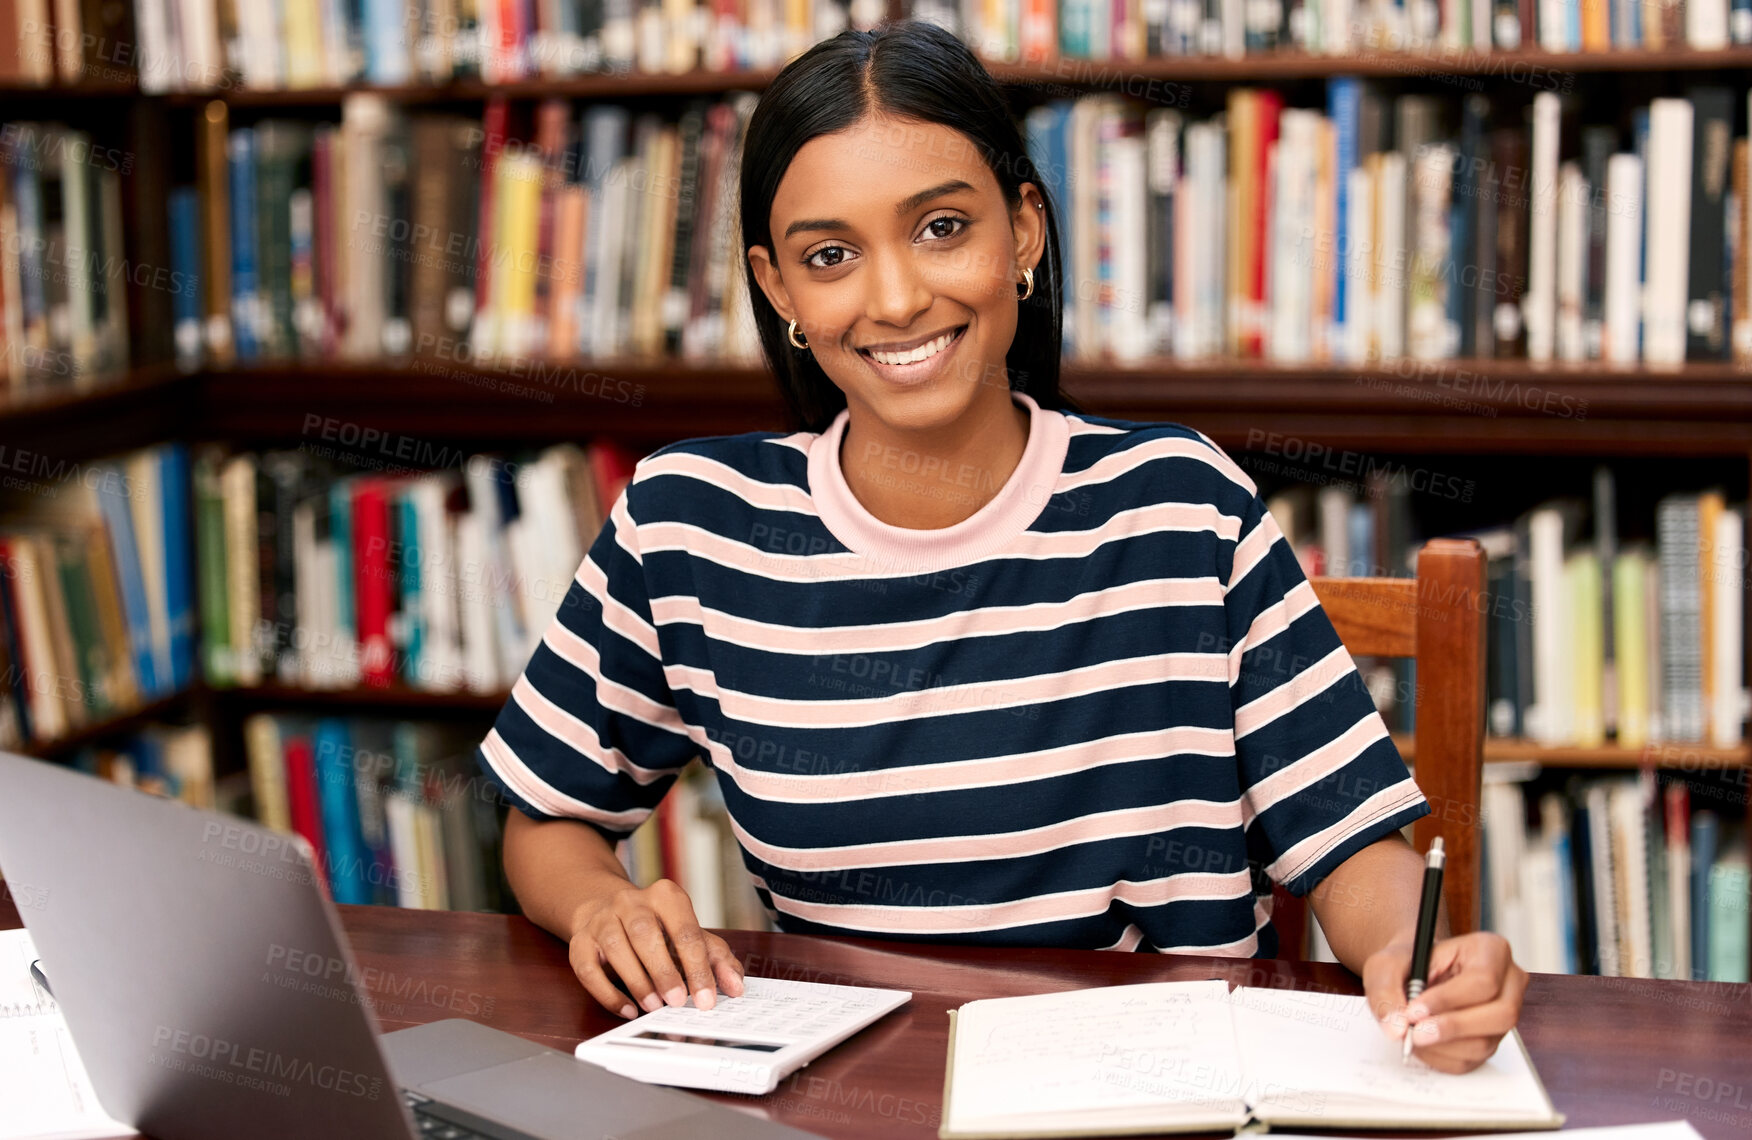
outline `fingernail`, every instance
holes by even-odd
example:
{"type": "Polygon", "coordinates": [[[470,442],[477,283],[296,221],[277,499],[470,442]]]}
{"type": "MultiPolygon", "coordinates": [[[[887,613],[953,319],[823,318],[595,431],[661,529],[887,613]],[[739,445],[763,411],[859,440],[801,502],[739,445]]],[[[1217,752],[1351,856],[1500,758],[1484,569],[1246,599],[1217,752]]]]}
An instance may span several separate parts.
{"type": "Polygon", "coordinates": [[[647,1012],[654,1012],[663,1006],[663,1001],[654,991],[645,995],[641,1000],[641,1004],[647,1012]]]}
{"type": "Polygon", "coordinates": [[[1419,1023],[1413,1030],[1414,1034],[1419,1041],[1427,1044],[1436,1041],[1439,1035],[1440,1029],[1439,1023],[1432,1020],[1419,1023]]]}
{"type": "Polygon", "coordinates": [[[687,1000],[687,994],[684,988],[680,986],[676,986],[664,992],[664,998],[669,1005],[678,1007],[684,1005],[687,1000]]]}
{"type": "Polygon", "coordinates": [[[1429,1017],[1429,1012],[1426,1005],[1420,1003],[1409,1006],[1406,1012],[1409,1019],[1413,1021],[1420,1022],[1429,1017]]]}
{"type": "Polygon", "coordinates": [[[622,1006],[619,1012],[624,1019],[631,1019],[636,1016],[638,1010],[630,1003],[622,1006]]]}
{"type": "Polygon", "coordinates": [[[739,976],[733,978],[726,987],[726,992],[733,997],[742,995],[744,991],[743,979],[739,976]]]}
{"type": "Polygon", "coordinates": [[[1387,1016],[1381,1023],[1389,1036],[1395,1039],[1403,1038],[1407,1025],[1404,1010],[1397,1010],[1387,1016]]]}
{"type": "Polygon", "coordinates": [[[702,1009],[711,1009],[715,1003],[716,992],[712,989],[703,987],[695,992],[694,997],[696,1007],[702,1009]]]}

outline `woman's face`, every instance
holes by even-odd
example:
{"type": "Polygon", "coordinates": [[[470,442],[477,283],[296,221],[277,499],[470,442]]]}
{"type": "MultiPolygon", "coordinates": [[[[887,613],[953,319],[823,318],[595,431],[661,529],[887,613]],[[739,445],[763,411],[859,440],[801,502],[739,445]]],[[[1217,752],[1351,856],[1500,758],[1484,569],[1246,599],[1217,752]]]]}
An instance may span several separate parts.
{"type": "Polygon", "coordinates": [[[812,139],[797,152],[778,186],[770,216],[773,250],[754,245],[748,250],[757,280],[782,319],[796,318],[800,336],[857,415],[860,408],[896,429],[928,429],[950,423],[979,400],[1010,400],[1005,358],[1015,334],[1022,267],[1038,267],[1046,238],[1040,192],[1034,183],[1023,183],[1021,206],[1012,213],[988,164],[968,136],[940,124],[872,116],[844,131],[812,139]]]}

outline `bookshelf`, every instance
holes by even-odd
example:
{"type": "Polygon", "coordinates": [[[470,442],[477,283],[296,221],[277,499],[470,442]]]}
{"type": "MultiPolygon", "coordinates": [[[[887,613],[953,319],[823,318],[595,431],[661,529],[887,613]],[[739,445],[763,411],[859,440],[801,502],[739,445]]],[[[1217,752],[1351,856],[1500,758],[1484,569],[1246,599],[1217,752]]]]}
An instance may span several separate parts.
{"type": "MultiPolygon", "coordinates": [[[[379,360],[315,359],[176,367],[162,335],[121,373],[78,393],[51,389],[0,394],[0,444],[78,462],[163,440],[217,441],[242,449],[293,448],[311,439],[311,417],[487,450],[613,436],[647,447],[690,436],[782,427],[782,404],[764,368],[657,357],[521,356],[516,371],[416,355],[379,360]],[[526,389],[508,397],[501,380],[526,389]]],[[[1712,456],[1737,463],[1752,482],[1752,363],[1727,360],[1659,366],[1496,358],[1394,359],[1366,363],[1288,363],[1222,356],[1191,359],[1151,357],[1139,360],[1067,359],[1064,389],[1090,412],[1127,419],[1178,421],[1200,429],[1233,451],[1255,447],[1262,431],[1359,451],[1561,460],[1712,456]]],[[[1229,87],[1284,85],[1299,106],[1318,82],[1347,76],[1431,89],[1458,102],[1464,91],[1485,91],[1509,104],[1528,103],[1539,90],[1673,90],[1695,78],[1721,80],[1743,97],[1752,44],[1711,50],[1677,48],[1580,51],[1438,49],[1317,54],[1297,50],[1119,60],[1055,57],[1031,63],[987,62],[1021,108],[1077,94],[1158,92],[1156,104],[1218,110],[1229,87]]],[[[409,114],[444,111],[479,120],[483,104],[510,103],[520,123],[545,100],[608,101],[669,111],[690,98],[764,89],[778,70],[627,72],[551,76],[498,83],[469,79],[389,85],[358,83],[267,89],[180,90],[144,95],[132,81],[39,86],[0,80],[0,119],[65,118],[115,139],[120,106],[130,107],[127,131],[155,123],[172,134],[170,182],[188,182],[198,122],[210,103],[223,103],[233,127],[277,119],[332,123],[349,97],[370,92],[409,114]]],[[[486,727],[506,693],[437,693],[402,685],[320,689],[281,684],[215,686],[197,683],[44,744],[37,751],[59,757],[166,717],[210,722],[221,773],[243,768],[242,723],[252,715],[425,718],[486,727]]],[[[1488,738],[1487,762],[1579,771],[1634,771],[1648,764],[1680,771],[1736,771],[1752,767],[1752,746],[1548,747],[1517,739],[1488,738]]],[[[1415,741],[1398,739],[1405,757],[1415,762],[1415,741]]]]}

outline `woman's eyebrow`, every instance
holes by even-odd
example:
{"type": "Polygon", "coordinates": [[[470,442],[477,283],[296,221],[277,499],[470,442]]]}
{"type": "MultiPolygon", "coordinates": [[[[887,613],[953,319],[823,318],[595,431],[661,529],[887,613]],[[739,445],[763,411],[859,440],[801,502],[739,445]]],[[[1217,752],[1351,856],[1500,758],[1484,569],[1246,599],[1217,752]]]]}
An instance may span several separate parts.
{"type": "MultiPolygon", "coordinates": [[[[972,191],[974,187],[962,179],[952,179],[913,194],[895,205],[896,216],[905,215],[925,202],[941,196],[964,190],[972,191]]],[[[787,239],[799,232],[812,231],[841,231],[851,228],[849,223],[839,219],[807,219],[795,221],[787,226],[783,236],[787,239]]]]}

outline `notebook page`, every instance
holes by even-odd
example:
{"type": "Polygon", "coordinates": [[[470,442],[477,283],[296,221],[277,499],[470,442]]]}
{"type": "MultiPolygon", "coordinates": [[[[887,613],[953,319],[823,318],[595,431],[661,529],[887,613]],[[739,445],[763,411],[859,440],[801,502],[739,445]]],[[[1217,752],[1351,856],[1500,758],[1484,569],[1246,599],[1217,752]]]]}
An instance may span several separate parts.
{"type": "Polygon", "coordinates": [[[1230,1019],[1225,983],[1219,980],[1110,987],[969,1002],[957,1010],[951,1086],[943,1120],[945,1133],[1065,1134],[1140,1127],[1231,1128],[1246,1118],[1240,1096],[1241,1068],[1230,1019]]]}
{"type": "Polygon", "coordinates": [[[57,1004],[34,983],[28,970],[37,955],[27,930],[0,931],[0,1140],[54,1136],[63,1140],[132,1135],[134,1131],[103,1114],[57,1004]]]}
{"type": "Polygon", "coordinates": [[[1460,1075],[1440,1073],[1414,1058],[1402,1064],[1400,1043],[1387,1037],[1375,1021],[1364,997],[1241,987],[1231,997],[1237,1041],[1248,1070],[1251,1104],[1262,1121],[1333,1122],[1333,1127],[1419,1122],[1464,1121],[1540,1124],[1556,1115],[1514,1033],[1505,1038],[1492,1058],[1473,1072],[1460,1075]]]}

